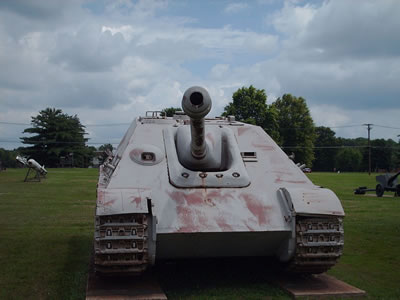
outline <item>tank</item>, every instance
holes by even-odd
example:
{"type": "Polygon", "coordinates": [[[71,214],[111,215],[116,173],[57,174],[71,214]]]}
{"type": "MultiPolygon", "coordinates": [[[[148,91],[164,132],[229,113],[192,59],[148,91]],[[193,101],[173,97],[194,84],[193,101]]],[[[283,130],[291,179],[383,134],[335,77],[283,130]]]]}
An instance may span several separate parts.
{"type": "Polygon", "coordinates": [[[162,117],[156,112],[151,112],[133,121],[114,154],[100,167],[95,220],[95,271],[102,274],[141,273],[160,260],[193,258],[246,257],[276,256],[289,271],[307,273],[321,273],[334,266],[343,252],[344,238],[343,224],[344,212],[340,201],[331,190],[314,185],[301,170],[260,127],[236,121],[233,116],[212,118],[205,118],[213,106],[208,92],[203,87],[191,87],[184,93],[182,101],[183,114],[177,114],[172,117],[162,117]]]}

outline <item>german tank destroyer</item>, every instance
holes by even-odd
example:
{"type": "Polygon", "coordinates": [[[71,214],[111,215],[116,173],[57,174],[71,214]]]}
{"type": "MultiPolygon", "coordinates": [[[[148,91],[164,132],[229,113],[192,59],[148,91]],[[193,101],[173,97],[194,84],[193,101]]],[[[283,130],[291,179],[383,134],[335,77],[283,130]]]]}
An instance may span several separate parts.
{"type": "Polygon", "coordinates": [[[344,241],[343,221],[344,213],[340,200],[331,190],[314,185],[307,177],[266,133],[261,127],[235,121],[234,117],[206,118],[212,104],[208,93],[203,87],[191,87],[184,94],[182,101],[183,114],[165,117],[154,111],[133,121],[114,154],[100,167],[95,222],[95,270],[100,273],[132,273],[139,274],[159,260],[189,258],[275,256],[293,272],[320,273],[335,265],[342,253],[344,241]]]}

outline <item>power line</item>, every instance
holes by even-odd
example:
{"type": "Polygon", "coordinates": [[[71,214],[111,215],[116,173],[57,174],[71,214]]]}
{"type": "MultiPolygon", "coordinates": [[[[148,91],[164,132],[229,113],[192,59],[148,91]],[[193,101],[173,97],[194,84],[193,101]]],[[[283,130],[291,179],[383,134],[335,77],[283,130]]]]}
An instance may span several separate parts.
{"type": "MultiPolygon", "coordinates": [[[[355,146],[347,145],[343,145],[341,146],[316,146],[312,147],[300,146],[283,146],[280,148],[287,149],[334,149],[353,148],[369,148],[369,146],[367,145],[359,145],[355,146]]],[[[388,146],[390,147],[382,146],[371,146],[371,149],[400,149],[400,146],[388,146]]]]}
{"type": "Polygon", "coordinates": [[[379,127],[390,129],[396,129],[400,130],[400,127],[394,127],[390,126],[380,125],[374,124],[374,126],[379,127]]]}
{"type": "MultiPolygon", "coordinates": [[[[283,146],[280,148],[285,149],[331,149],[354,148],[367,148],[370,146],[366,145],[332,145],[328,146],[315,146],[311,147],[299,146],[283,146]]],[[[42,141],[31,141],[27,144],[81,144],[84,142],[78,141],[63,142],[61,141],[48,141],[44,140],[42,141]]],[[[388,146],[390,147],[382,146],[371,146],[371,149],[400,149],[400,147],[398,146],[388,146]]],[[[109,144],[116,145],[120,143],[115,143],[107,141],[99,142],[89,142],[89,141],[85,143],[88,144],[109,144]]],[[[0,143],[22,143],[22,141],[16,140],[0,140],[0,143]]]]}
{"type": "Polygon", "coordinates": [[[82,126],[89,127],[97,127],[114,126],[127,126],[131,124],[132,123],[113,123],[109,124],[87,124],[82,126]]]}
{"type": "MultiPolygon", "coordinates": [[[[126,126],[132,124],[130,123],[110,123],[106,124],[81,124],[85,127],[97,127],[114,126],[126,126]]],[[[9,125],[19,125],[26,126],[30,126],[33,124],[28,123],[24,123],[8,122],[0,121],[0,124],[9,125]]]]}
{"type": "Polygon", "coordinates": [[[311,147],[301,146],[283,146],[280,148],[289,149],[334,149],[351,148],[366,148],[369,146],[363,145],[352,146],[350,145],[344,145],[340,146],[315,146],[311,147]]]}
{"type": "Polygon", "coordinates": [[[363,125],[361,124],[352,124],[354,125],[350,125],[334,126],[326,126],[320,125],[322,126],[318,126],[316,127],[321,127],[336,128],[342,128],[355,127],[359,127],[363,125]]]}
{"type": "Polygon", "coordinates": [[[9,125],[21,125],[28,126],[32,124],[26,123],[20,123],[10,122],[6,122],[0,121],[0,124],[9,125]]]}
{"type": "MultiPolygon", "coordinates": [[[[127,126],[131,124],[131,122],[128,122],[124,123],[110,123],[88,124],[81,124],[85,127],[96,127],[117,126],[127,126]]],[[[329,126],[321,125],[315,127],[337,128],[344,128],[361,127],[366,125],[368,124],[347,124],[349,125],[333,126],[329,126]]],[[[30,126],[33,124],[29,123],[9,122],[4,121],[0,121],[0,124],[7,125],[26,126],[30,126]]],[[[374,126],[389,129],[393,129],[400,130],[400,127],[389,126],[385,125],[374,124],[374,126]]],[[[309,128],[303,127],[281,127],[280,130],[301,129],[307,129],[309,128]]]]}
{"type": "MultiPolygon", "coordinates": [[[[99,145],[108,144],[117,145],[120,143],[104,142],[92,142],[86,141],[88,142],[76,141],[65,142],[59,141],[31,141],[28,143],[25,144],[84,144],[101,144],[99,145]]],[[[23,143],[22,141],[16,140],[0,140],[0,143],[23,143]]]]}

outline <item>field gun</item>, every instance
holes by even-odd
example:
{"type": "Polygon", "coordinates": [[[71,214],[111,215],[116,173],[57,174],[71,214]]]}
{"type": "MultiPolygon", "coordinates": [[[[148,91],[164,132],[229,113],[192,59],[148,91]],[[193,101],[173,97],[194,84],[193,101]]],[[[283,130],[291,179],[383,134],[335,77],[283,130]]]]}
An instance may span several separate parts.
{"type": "Polygon", "coordinates": [[[395,196],[400,196],[400,184],[399,184],[397,179],[400,174],[400,172],[395,173],[397,174],[392,174],[386,173],[388,174],[378,175],[376,176],[376,180],[378,183],[375,188],[376,189],[369,189],[366,187],[360,187],[354,190],[355,195],[356,194],[364,194],[369,191],[375,191],[375,192],[378,198],[383,196],[385,191],[390,191],[395,192],[395,196]]]}
{"type": "Polygon", "coordinates": [[[29,181],[40,181],[40,177],[45,177],[47,173],[47,171],[44,166],[45,165],[41,166],[37,161],[32,158],[28,159],[25,157],[18,155],[15,159],[22,165],[28,167],[28,170],[24,180],[24,182],[29,181]],[[35,172],[35,173],[34,177],[30,178],[29,177],[29,173],[30,175],[31,171],[35,172]]]}

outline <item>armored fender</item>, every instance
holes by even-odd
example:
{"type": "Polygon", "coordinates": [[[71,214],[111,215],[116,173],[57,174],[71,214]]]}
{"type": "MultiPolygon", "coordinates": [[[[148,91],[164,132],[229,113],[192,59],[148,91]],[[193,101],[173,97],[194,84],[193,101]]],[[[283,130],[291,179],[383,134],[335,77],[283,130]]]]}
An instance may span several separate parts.
{"type": "Polygon", "coordinates": [[[182,102],[185,115],[177,115],[171,118],[152,116],[134,120],[121,142],[115,154],[101,167],[97,192],[95,235],[95,270],[102,273],[140,273],[158,260],[167,259],[213,257],[276,256],[293,272],[321,273],[333,266],[341,255],[343,248],[343,223],[344,212],[339,200],[332,191],[315,186],[266,133],[259,127],[235,121],[231,118],[205,119],[206,114],[211,110],[211,100],[206,90],[200,87],[192,87],[185,92],[182,102]]]}

